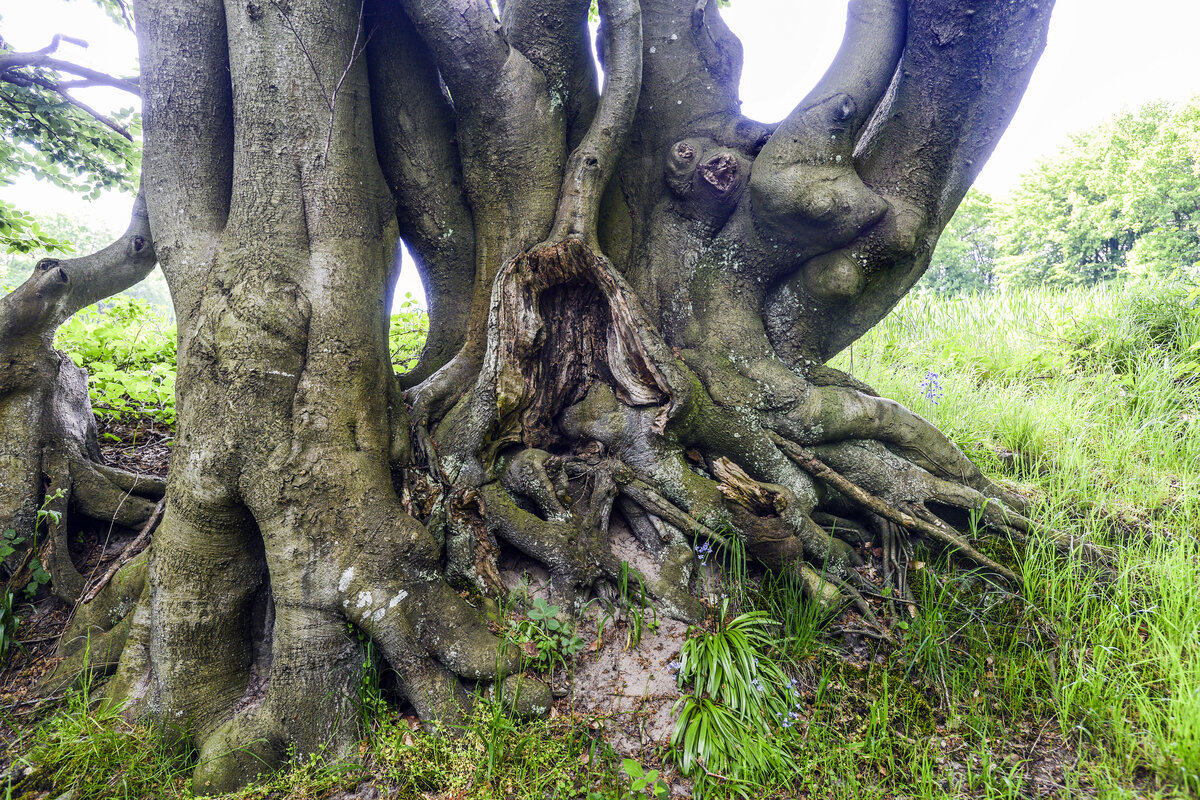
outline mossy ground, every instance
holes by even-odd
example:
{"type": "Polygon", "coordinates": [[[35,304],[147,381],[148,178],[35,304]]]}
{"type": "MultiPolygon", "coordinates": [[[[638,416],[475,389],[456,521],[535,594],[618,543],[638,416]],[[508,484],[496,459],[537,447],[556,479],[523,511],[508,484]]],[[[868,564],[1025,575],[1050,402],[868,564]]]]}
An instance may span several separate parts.
{"type": "MultiPolygon", "coordinates": [[[[746,783],[714,775],[685,781],[672,771],[669,749],[644,755],[642,766],[664,768],[677,791],[703,796],[859,798],[1186,797],[1200,790],[1200,525],[1200,313],[1185,287],[1153,286],[940,299],[913,296],[836,363],[936,423],[990,474],[1033,497],[1037,522],[1087,539],[1111,551],[1114,567],[1110,575],[1062,559],[1035,540],[1020,555],[1025,588],[1015,595],[934,562],[911,573],[917,608],[893,608],[887,621],[900,643],[889,648],[822,622],[771,585],[735,591],[734,603],[763,609],[783,624],[771,655],[797,680],[796,721],[771,744],[787,757],[777,772],[746,783]]],[[[246,798],[360,797],[449,798],[618,798],[631,796],[619,756],[605,743],[605,719],[569,711],[542,721],[518,722],[483,704],[459,737],[432,738],[366,691],[363,705],[372,727],[353,765],[318,759],[297,764],[235,795],[246,798]]],[[[13,786],[30,767],[40,778],[23,791],[28,797],[187,797],[188,756],[159,749],[151,732],[89,708],[80,694],[1,711],[9,731],[6,761],[13,786]]],[[[742,750],[768,745],[747,739],[742,750]]]]}

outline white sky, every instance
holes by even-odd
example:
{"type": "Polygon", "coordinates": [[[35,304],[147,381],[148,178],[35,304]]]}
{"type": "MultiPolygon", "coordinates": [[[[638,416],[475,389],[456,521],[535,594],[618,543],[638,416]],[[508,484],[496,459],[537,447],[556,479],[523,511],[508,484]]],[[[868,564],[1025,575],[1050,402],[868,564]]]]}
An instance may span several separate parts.
{"type": "MultiPolygon", "coordinates": [[[[1048,45],[1015,118],[977,182],[979,188],[1002,196],[1038,158],[1053,153],[1072,133],[1084,130],[1124,109],[1133,109],[1153,99],[1182,100],[1200,92],[1200,69],[1197,65],[1200,0],[1057,0],[1048,45]]],[[[736,0],[723,14],[743,42],[745,53],[742,88],[743,110],[752,117],[766,122],[782,118],[818,79],[840,43],[845,14],[846,0],[736,0]]],[[[64,43],[60,56],[119,75],[136,72],[136,47],[131,35],[112,23],[88,0],[0,0],[0,34],[19,50],[43,47],[55,32],[80,37],[91,44],[85,51],[64,43]]],[[[132,197],[116,194],[89,204],[66,192],[29,180],[0,190],[0,197],[39,214],[57,211],[82,216],[117,232],[125,228],[132,197]]],[[[100,109],[128,106],[137,100],[117,90],[81,90],[79,98],[100,109]]],[[[420,297],[420,286],[409,262],[401,278],[398,296],[409,290],[420,297]]]]}

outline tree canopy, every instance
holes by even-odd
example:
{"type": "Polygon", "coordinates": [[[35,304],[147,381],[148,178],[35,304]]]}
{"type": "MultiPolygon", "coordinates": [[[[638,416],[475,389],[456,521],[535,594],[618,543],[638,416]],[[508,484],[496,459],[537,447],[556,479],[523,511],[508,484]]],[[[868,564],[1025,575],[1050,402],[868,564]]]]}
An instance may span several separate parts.
{"type": "MultiPolygon", "coordinates": [[[[130,108],[111,114],[101,113],[73,96],[73,90],[95,86],[112,86],[136,95],[139,91],[136,79],[111,76],[64,59],[60,51],[87,45],[81,40],[56,36],[43,47],[20,53],[0,36],[0,186],[10,185],[23,173],[93,199],[110,187],[136,191],[140,164],[140,116],[130,108]]],[[[70,243],[43,230],[34,216],[11,203],[0,201],[0,247],[10,252],[28,253],[38,250],[67,252],[70,243]]],[[[97,0],[98,5],[116,20],[131,26],[131,18],[121,0],[97,0]]]]}
{"type": "Polygon", "coordinates": [[[1200,97],[1184,103],[1153,102],[1137,110],[1120,114],[1095,128],[1077,135],[1055,155],[1042,161],[1021,179],[1010,197],[995,202],[980,193],[970,193],[942,237],[922,286],[939,291],[972,291],[998,286],[1084,286],[1112,280],[1166,277],[1195,269],[1200,262],[1200,97]]]}

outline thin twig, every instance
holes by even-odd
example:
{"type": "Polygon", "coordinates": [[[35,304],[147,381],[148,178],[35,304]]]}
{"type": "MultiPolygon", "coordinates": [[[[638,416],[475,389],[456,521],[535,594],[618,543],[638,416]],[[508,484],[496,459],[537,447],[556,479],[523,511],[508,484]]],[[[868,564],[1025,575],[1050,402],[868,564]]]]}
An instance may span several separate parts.
{"type": "Polygon", "coordinates": [[[160,521],[166,504],[166,497],[159,501],[151,515],[136,538],[124,549],[119,557],[108,569],[104,574],[83,597],[81,602],[86,603],[94,599],[122,567],[143,550],[160,521]]]}

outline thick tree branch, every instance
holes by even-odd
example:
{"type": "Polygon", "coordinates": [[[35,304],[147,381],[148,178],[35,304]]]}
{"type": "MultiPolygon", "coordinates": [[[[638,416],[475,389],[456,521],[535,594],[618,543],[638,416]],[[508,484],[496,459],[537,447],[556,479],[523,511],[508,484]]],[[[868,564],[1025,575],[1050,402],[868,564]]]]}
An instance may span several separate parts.
{"type": "Polygon", "coordinates": [[[792,243],[826,247],[845,243],[882,216],[886,208],[882,199],[864,185],[854,169],[852,155],[858,134],[885,93],[902,52],[905,28],[905,0],[853,0],[849,6],[847,27],[841,48],[823,78],[778,128],[757,157],[749,185],[755,222],[768,236],[792,243]]]}
{"type": "Polygon", "coordinates": [[[605,83],[596,115],[582,141],[568,159],[552,239],[557,240],[570,236],[578,236],[598,247],[598,220],[601,196],[616,167],[616,162],[628,138],[637,106],[642,74],[642,39],[641,16],[638,0],[600,0],[605,58],[605,83]]]}
{"type": "Polygon", "coordinates": [[[13,70],[28,67],[38,67],[55,70],[59,72],[77,76],[82,80],[64,84],[68,89],[83,86],[106,86],[121,89],[135,95],[140,95],[140,87],[136,79],[118,77],[69,62],[44,56],[23,60],[14,56],[25,56],[30,54],[0,54],[0,77],[8,81],[13,70]]]}
{"type": "Polygon", "coordinates": [[[513,0],[502,6],[501,21],[503,33],[513,47],[523,54],[545,75],[549,91],[560,98],[566,110],[569,149],[577,146],[594,114],[598,97],[596,71],[591,49],[591,38],[588,26],[589,0],[513,0]]]}
{"type": "Polygon", "coordinates": [[[885,200],[885,210],[878,223],[844,247],[816,257],[775,290],[767,305],[767,320],[772,342],[783,358],[795,364],[805,358],[824,361],[852,342],[882,318],[920,277],[929,262],[938,236],[1010,121],[1045,44],[1052,2],[1033,4],[982,3],[968,8],[946,0],[912,4],[907,13],[903,60],[886,95],[860,137],[853,160],[864,183],[885,200]]]}
{"type": "MultiPolygon", "coordinates": [[[[232,187],[233,155],[233,123],[224,4],[219,0],[202,0],[182,6],[170,0],[136,0],[134,8],[139,23],[138,36],[142,71],[141,84],[145,105],[144,124],[143,186],[151,216],[155,221],[156,244],[170,248],[185,241],[195,241],[195,232],[219,233],[226,224],[232,187]]],[[[168,282],[174,279],[168,268],[168,282]]]]}
{"type": "Polygon", "coordinates": [[[687,135],[702,131],[710,132],[713,140],[726,141],[731,120],[740,120],[738,89],[742,60],[741,44],[721,19],[715,0],[641,0],[643,31],[643,72],[637,119],[628,157],[623,161],[621,179],[626,192],[635,204],[657,202],[660,196],[662,168],[672,145],[687,135]]]}
{"type": "Polygon", "coordinates": [[[476,269],[474,224],[462,185],[462,168],[456,143],[454,111],[442,88],[434,59],[402,10],[393,3],[375,2],[370,21],[376,32],[367,49],[376,147],[380,163],[396,202],[400,234],[413,257],[425,289],[430,315],[430,331],[417,367],[403,377],[407,385],[419,383],[451,359],[463,344],[471,306],[460,299],[471,296],[476,269]]]}
{"type": "Polygon", "coordinates": [[[124,234],[107,247],[93,254],[67,259],[44,258],[38,262],[32,275],[10,294],[0,299],[0,330],[10,342],[17,342],[23,337],[32,335],[33,340],[50,340],[58,326],[79,310],[140,282],[155,266],[156,260],[143,194],[139,194],[135,201],[130,223],[124,234]]]}
{"type": "Polygon", "coordinates": [[[441,73],[453,96],[470,102],[489,91],[503,71],[510,49],[486,0],[405,0],[403,6],[437,60],[441,73]]]}
{"type": "Polygon", "coordinates": [[[37,270],[46,271],[57,269],[64,273],[69,283],[69,292],[58,313],[59,322],[64,321],[81,309],[132,286],[144,279],[157,263],[144,194],[139,192],[134,204],[129,225],[124,233],[109,246],[93,254],[69,259],[44,259],[38,263],[37,270]]]}
{"type": "Polygon", "coordinates": [[[135,95],[141,95],[137,79],[115,77],[103,72],[52,57],[61,42],[65,41],[85,48],[88,44],[83,40],[56,34],[45,48],[29,52],[0,52],[0,80],[22,86],[37,86],[54,92],[70,103],[130,141],[134,138],[125,128],[106,115],[100,113],[68,94],[70,89],[97,86],[106,86],[121,89],[135,95]],[[80,80],[63,81],[35,73],[31,74],[18,71],[25,68],[42,68],[77,76],[80,80]]]}
{"type": "Polygon", "coordinates": [[[475,221],[476,267],[469,325],[461,352],[420,387],[414,406],[415,423],[420,427],[453,403],[474,380],[484,359],[488,302],[494,278],[505,263],[547,237],[552,225],[556,202],[562,182],[567,140],[564,110],[548,88],[546,77],[519,51],[509,46],[486,2],[473,0],[410,0],[404,7],[434,56],[454,102],[465,192],[475,221]]]}

